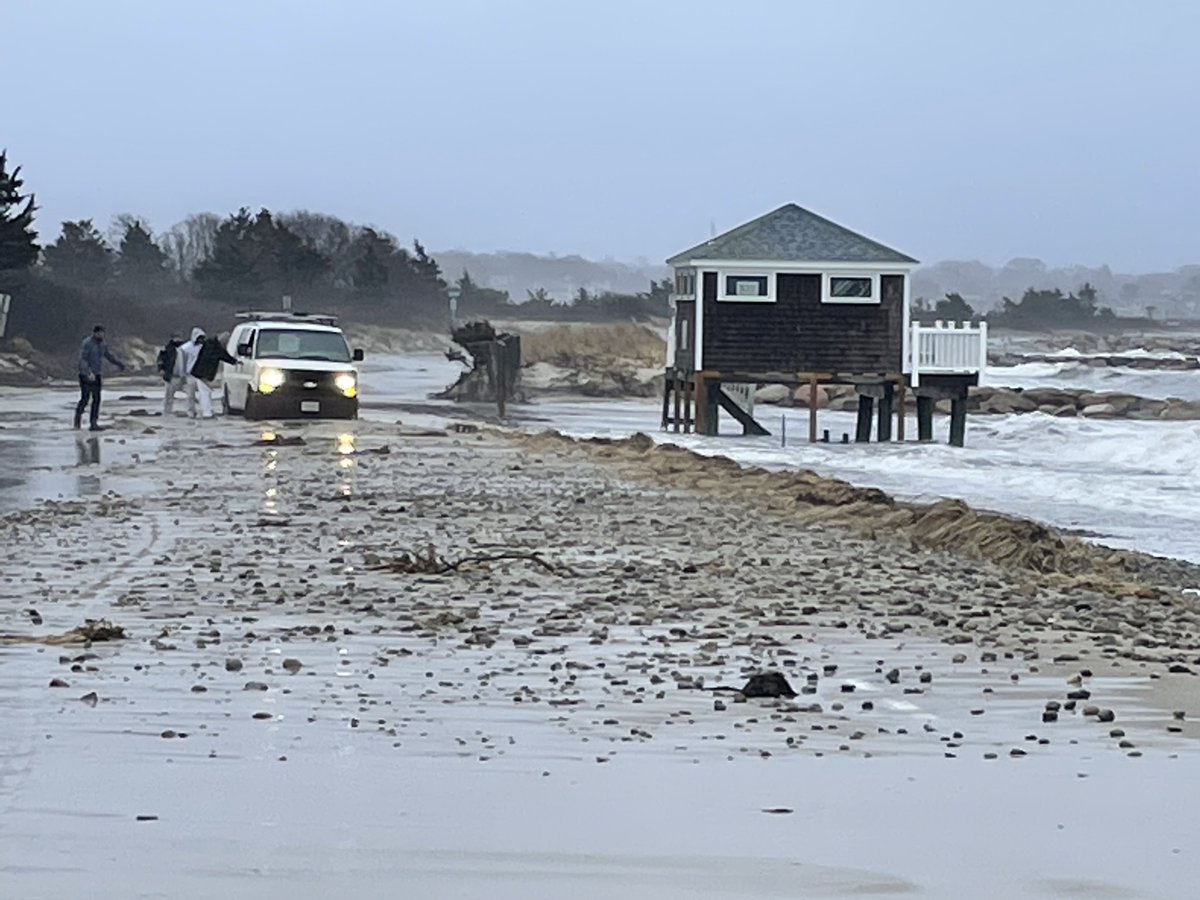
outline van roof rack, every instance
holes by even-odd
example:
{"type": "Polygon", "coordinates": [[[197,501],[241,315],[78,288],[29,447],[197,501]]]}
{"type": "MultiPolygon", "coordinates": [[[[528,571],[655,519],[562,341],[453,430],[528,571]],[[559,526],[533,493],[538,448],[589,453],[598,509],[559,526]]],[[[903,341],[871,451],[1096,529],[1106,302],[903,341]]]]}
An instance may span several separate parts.
{"type": "Polygon", "coordinates": [[[242,320],[266,320],[308,322],[335,327],[337,317],[331,314],[285,311],[265,311],[247,310],[235,313],[235,318],[242,320]]]}

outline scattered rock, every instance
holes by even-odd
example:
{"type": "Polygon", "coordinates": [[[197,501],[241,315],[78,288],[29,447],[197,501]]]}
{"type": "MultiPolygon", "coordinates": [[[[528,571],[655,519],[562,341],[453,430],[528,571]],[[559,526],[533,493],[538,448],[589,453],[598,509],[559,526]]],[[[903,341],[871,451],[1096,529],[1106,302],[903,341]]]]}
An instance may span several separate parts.
{"type": "Polygon", "coordinates": [[[768,672],[752,675],[740,692],[746,698],[772,698],[781,697],[792,698],[798,695],[782,673],[776,672],[768,672]]]}

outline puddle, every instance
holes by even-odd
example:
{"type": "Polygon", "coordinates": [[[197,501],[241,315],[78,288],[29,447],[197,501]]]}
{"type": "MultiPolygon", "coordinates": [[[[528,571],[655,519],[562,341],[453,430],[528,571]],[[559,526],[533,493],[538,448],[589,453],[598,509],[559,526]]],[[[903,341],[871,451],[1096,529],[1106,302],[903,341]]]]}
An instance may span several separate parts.
{"type": "Polygon", "coordinates": [[[39,430],[20,433],[8,428],[0,433],[0,515],[26,508],[45,500],[75,500],[98,496],[111,492],[123,495],[134,495],[148,492],[154,488],[152,482],[133,474],[139,462],[150,459],[157,448],[155,443],[118,434],[39,430]]]}

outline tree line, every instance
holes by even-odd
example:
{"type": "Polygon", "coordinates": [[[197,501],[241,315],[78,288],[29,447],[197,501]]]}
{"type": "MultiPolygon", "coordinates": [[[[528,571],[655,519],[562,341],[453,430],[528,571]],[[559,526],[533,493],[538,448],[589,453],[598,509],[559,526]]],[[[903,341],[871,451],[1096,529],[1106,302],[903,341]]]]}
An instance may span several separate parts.
{"type": "Polygon", "coordinates": [[[195,214],[157,235],[144,220],[132,215],[119,215],[106,235],[89,219],[63,222],[53,242],[41,243],[37,229],[35,195],[25,191],[20,166],[10,168],[6,153],[0,153],[0,291],[14,297],[7,332],[48,351],[68,347],[95,321],[154,340],[197,323],[216,331],[240,308],[280,309],[282,297],[290,296],[293,308],[336,313],[353,320],[410,327],[445,328],[454,302],[458,317],[490,317],[571,319],[638,318],[666,314],[669,283],[653,284],[645,294],[591,294],[583,289],[567,302],[555,301],[540,291],[516,302],[508,293],[477,284],[466,270],[452,283],[418,239],[406,246],[388,232],[319,213],[241,209],[223,218],[210,213],[195,214]]]}
{"type": "Polygon", "coordinates": [[[1086,281],[1078,290],[1064,294],[1061,289],[1027,289],[1018,302],[1004,296],[999,307],[984,315],[979,314],[959,293],[949,293],[935,303],[919,297],[913,303],[913,316],[918,319],[952,321],[986,321],[990,324],[1017,330],[1044,330],[1067,329],[1095,330],[1133,324],[1144,320],[1117,317],[1111,308],[1099,305],[1097,289],[1086,281]]]}

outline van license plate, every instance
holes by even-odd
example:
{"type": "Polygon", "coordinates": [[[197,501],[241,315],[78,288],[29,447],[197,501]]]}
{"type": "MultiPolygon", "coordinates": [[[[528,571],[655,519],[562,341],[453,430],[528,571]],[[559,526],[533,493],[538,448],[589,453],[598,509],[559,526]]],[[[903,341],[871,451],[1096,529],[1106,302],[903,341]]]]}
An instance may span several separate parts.
{"type": "Polygon", "coordinates": [[[320,405],[319,401],[312,401],[306,400],[300,402],[300,410],[304,413],[320,413],[320,405]]]}

